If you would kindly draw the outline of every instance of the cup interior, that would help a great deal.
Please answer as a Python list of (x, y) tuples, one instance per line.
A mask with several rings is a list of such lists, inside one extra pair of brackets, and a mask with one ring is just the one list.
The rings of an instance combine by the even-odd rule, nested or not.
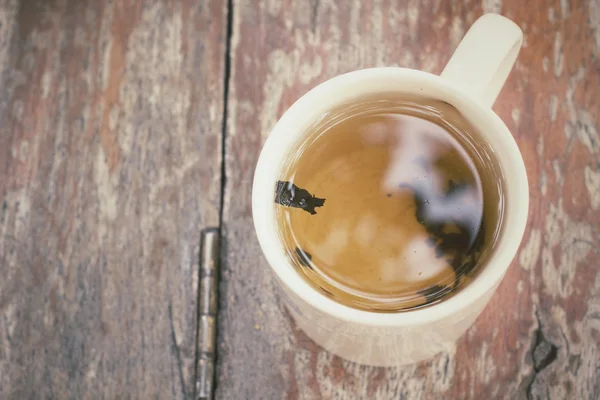
[[(487, 107), (470, 98), (459, 89), (438, 76), (418, 71), (400, 68), (376, 68), (357, 71), (336, 77), (316, 87), (299, 99), (282, 117), (273, 129), (262, 150), (255, 173), (252, 197), (254, 224), (260, 244), (269, 264), (281, 282), (286, 288), (318, 310), (344, 320), (380, 326), (421, 324), (438, 320), (467, 308), (482, 298), (497, 286), (510, 264), (518, 248), (524, 231), (528, 206), (528, 190), (526, 173), (523, 161), (514, 139), (500, 118)], [(481, 138), (488, 143), (504, 177), (504, 217), (501, 222), (500, 233), (493, 252), (474, 280), (452, 296), (438, 303), (422, 308), (394, 313), (379, 313), (355, 309), (336, 302), (316, 290), (303, 279), (289, 261), (279, 238), (273, 198), (275, 184), (289, 154), (298, 142), (308, 135), (310, 126), (332, 109), (342, 104), (365, 97), (390, 92), (419, 96), (444, 101), (454, 106), (480, 133)]]

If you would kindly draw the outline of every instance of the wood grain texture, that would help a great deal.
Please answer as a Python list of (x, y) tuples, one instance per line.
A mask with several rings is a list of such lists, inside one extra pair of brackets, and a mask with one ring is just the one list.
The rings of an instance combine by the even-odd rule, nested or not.
[(85, 398), (189, 398), (193, 393), (199, 241), (201, 228), (219, 224), (221, 142), (226, 6), (220, 0), (192, 1), (0, 0), (0, 277), (0, 399)]
[[(349, 1), (315, 0), (303, 2), (259, 0), (233, 2), (231, 67), (226, 138), (226, 181), (223, 216), (223, 269), (218, 376), (218, 398), (240, 398), (333, 399), (374, 398), (383, 399), (415, 398), (600, 399), (600, 157), (600, 1), (546, 0), (524, 4), (518, 0), (450, 1)], [(515, 68), (494, 108), (514, 134), (526, 162), (531, 191), (529, 222), (523, 244), (504, 281), (480, 318), (451, 352), (414, 366), (385, 369), (359, 366), (340, 360), (314, 345), (290, 320), (277, 297), (277, 289), (253, 233), (250, 198), (252, 175), (264, 139), (277, 119), (297, 98), (313, 86), (340, 73), (366, 67), (399, 65), (439, 73), (465, 32), (478, 16), (487, 11), (501, 12), (521, 26), (526, 37)]]

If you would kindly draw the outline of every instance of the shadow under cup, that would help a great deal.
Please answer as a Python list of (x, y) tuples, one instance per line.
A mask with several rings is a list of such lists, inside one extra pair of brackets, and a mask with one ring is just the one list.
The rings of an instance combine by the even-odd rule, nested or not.
[[(504, 211), (504, 176), (490, 144), (468, 118), (447, 102), (430, 97), (382, 92), (356, 98), (326, 111), (298, 137), (284, 157), (274, 189), (274, 206), (279, 241), (288, 260), (295, 270), (313, 289), (343, 305), (371, 312), (396, 313), (428, 307), (447, 300), (466, 287), (477, 277), (494, 253), (501, 233)], [(417, 269), (425, 271), (442, 259), (447, 267), (433, 278), (411, 282), (397, 290), (360, 291), (360, 281), (365, 273), (380, 287), (381, 280), (372, 265), (391, 262), (386, 257), (376, 258), (383, 252), (372, 242), (362, 244), (351, 240), (345, 249), (345, 257), (338, 257), (337, 270), (329, 266), (321, 254), (333, 254), (323, 249), (322, 241), (330, 244), (333, 234), (340, 236), (340, 226), (361, 226), (366, 214), (381, 214), (375, 225), (380, 227), (392, 218), (383, 211), (394, 201), (392, 209), (409, 207), (411, 216), (401, 215), (399, 225), (414, 218), (420, 236), (413, 238), (410, 253), (411, 257), (417, 241), (425, 242), (431, 249), (423, 252), (429, 259), (421, 257)], [(363, 175), (374, 176), (370, 165), (385, 165), (387, 177), (395, 156), (409, 141), (412, 145), (412, 156), (420, 164), (415, 173), (426, 171), (426, 180), (395, 181), (400, 193), (392, 198), (389, 188), (376, 193), (384, 183), (370, 182), (365, 186), (357, 186)], [(422, 132), (428, 128), (443, 129), (457, 149), (445, 150), (449, 155), (430, 159), (430, 165), (426, 165), (424, 156), (414, 151), (415, 138), (426, 144), (429, 138)], [(374, 120), (389, 131), (388, 144), (368, 147), (373, 137), (382, 137), (382, 130), (364, 131)], [(478, 193), (477, 209), (458, 211), (464, 204), (455, 200), (468, 190)], [(340, 173), (329, 167), (345, 162), (349, 169), (340, 175), (356, 174), (346, 183), (339, 183)], [(367, 207), (342, 208), (349, 200), (367, 196)], [(455, 207), (441, 220), (430, 212), (445, 204)], [(418, 119), (418, 130), (405, 137), (403, 131), (410, 130), (402, 118)], [(429, 190), (431, 181), (448, 182), (443, 189)], [(355, 157), (363, 148), (378, 149), (361, 158)], [(378, 237), (371, 236), (371, 241), (385, 240), (391, 234), (383, 234)], [(388, 124), (397, 120), (403, 122), (402, 129)], [(359, 282), (355, 287), (342, 284), (343, 279), (347, 282)], [(406, 268), (396, 259), (395, 269)], [(406, 176), (409, 163), (399, 171)], [(459, 151), (465, 155), (465, 161), (456, 156)], [(381, 162), (389, 152), (389, 161)], [(358, 268), (346, 268), (354, 262)], [(403, 246), (398, 245), (399, 254), (403, 252)], [(354, 135), (354, 128), (362, 133)], [(335, 276), (343, 278), (336, 282)]]

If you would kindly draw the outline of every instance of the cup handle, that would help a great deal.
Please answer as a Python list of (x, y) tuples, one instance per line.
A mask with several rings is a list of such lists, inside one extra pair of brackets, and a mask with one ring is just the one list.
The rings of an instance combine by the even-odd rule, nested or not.
[(489, 107), (493, 105), (513, 66), (522, 44), (523, 34), (520, 28), (512, 21), (498, 14), (485, 14), (474, 23), (462, 40), (442, 72), (441, 77), (460, 87), (476, 100)]

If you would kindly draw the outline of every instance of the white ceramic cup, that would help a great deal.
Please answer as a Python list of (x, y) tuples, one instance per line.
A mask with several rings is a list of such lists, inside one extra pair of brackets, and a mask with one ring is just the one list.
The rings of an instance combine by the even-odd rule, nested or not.
[[(256, 167), (252, 196), (254, 224), (261, 247), (287, 298), (288, 308), (301, 329), (320, 346), (346, 359), (363, 364), (385, 366), (400, 365), (415, 362), (452, 348), (457, 340), (475, 321), (500, 283), (519, 247), (525, 228), (528, 210), (528, 183), (523, 159), (509, 130), (491, 108), (513, 65), (522, 43), (522, 32), (514, 22), (495, 14), (486, 14), (477, 20), (465, 36), (440, 76), (405, 68), (377, 68), (361, 70), (338, 76), (319, 85), (297, 100), (280, 119), (266, 141)], [(274, 198), (275, 186), (286, 158), (313, 123), (334, 107), (355, 99), (391, 91), (406, 94), (415, 94), (448, 102), (460, 111), (479, 131), (491, 147), (505, 178), (505, 212), (499, 236), (492, 256), (475, 279), (451, 297), (428, 307), (396, 313), (379, 313), (355, 309), (341, 304), (312, 288), (297, 272), (288, 259), (278, 235)]]

